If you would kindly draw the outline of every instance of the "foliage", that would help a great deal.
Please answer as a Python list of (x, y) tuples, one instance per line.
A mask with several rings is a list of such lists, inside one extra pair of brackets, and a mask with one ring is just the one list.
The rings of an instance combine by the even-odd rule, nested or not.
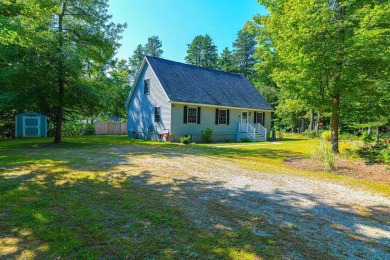
[(386, 1), (380, 1), (365, 3), (358, 1), (311, 1), (299, 0), (293, 1), (259, 0), (268, 10), (270, 14), (255, 17), (255, 22), (262, 38), (258, 52), (263, 59), (265, 64), (270, 64), (272, 80), (280, 87), (283, 97), (297, 100), (305, 106), (305, 110), (314, 109), (321, 112), (328, 111), (332, 113), (331, 117), (332, 135), (331, 140), (333, 152), (338, 153), (339, 118), (341, 113), (346, 120), (361, 121), (370, 121), (374, 118), (384, 117), (383, 122), (389, 114), (389, 84), (387, 80), (389, 67), (389, 55), (384, 54), (388, 52), (389, 40), (387, 36), (390, 28), (385, 21), (389, 20), (390, 3)]
[(240, 140), (242, 142), (250, 142), (250, 139), (247, 137), (241, 137)]
[(372, 142), (374, 141), (374, 137), (372, 133), (364, 132), (361, 137), (361, 140), (365, 143), (367, 144)]
[(256, 40), (255, 41), (256, 34), (244, 28), (237, 33), (237, 38), (233, 44), (234, 50), (234, 57), (236, 64), (237, 68), (237, 72), (245, 76), (245, 77), (250, 76), (254, 73), (254, 65), (256, 61), (254, 56), (255, 52)]
[(118, 46), (118, 41), (125, 25), (112, 23), (108, 10), (107, 0), (83, 0), (79, 1), (49, 0), (31, 0), (27, 1), (7, 1), (1, 5), (12, 12), (0, 13), (1, 24), (7, 35), (1, 33), (0, 54), (0, 113), (12, 110), (16, 113), (32, 110), (48, 115), (51, 120), (55, 119), (56, 135), (55, 141), (60, 143), (62, 131), (62, 120), (70, 114), (76, 114), (88, 117), (94, 116), (103, 110), (107, 105), (108, 76), (107, 72), (111, 66), (113, 57)]
[(283, 140), (284, 136), (284, 132), (280, 130), (278, 131), (277, 132), (277, 139), (279, 140)]
[(211, 128), (205, 128), (205, 129), (201, 131), (201, 139), (203, 143), (211, 143), (213, 142), (212, 137), (212, 132), (213, 132)]
[(180, 139), (181, 143), (185, 144), (189, 144), (190, 141), (189, 138), (184, 136), (185, 137), (180, 137)]
[(145, 55), (158, 58), (162, 57), (163, 52), (162, 47), (162, 42), (160, 41), (158, 36), (152, 36), (148, 38), (148, 42), (146, 43), (144, 47), (144, 51)]
[(95, 130), (94, 125), (90, 123), (88, 124), (78, 121), (67, 121), (69, 122), (64, 122), (63, 127), (63, 135), (66, 136), (76, 136), (91, 135), (95, 135)]
[(335, 167), (335, 163), (334, 159), (335, 157), (331, 150), (331, 145), (327, 142), (322, 141), (320, 144), (319, 148), (313, 153), (311, 155), (312, 159), (321, 161), (322, 163), (323, 168), (327, 171), (333, 170)]
[(235, 66), (236, 66), (233, 54), (227, 47), (225, 48), (224, 48), (218, 60), (218, 69), (222, 71), (230, 73), (235, 71)]
[(316, 136), (316, 135), (315, 131), (305, 130), (307, 131), (302, 132), (301, 135), (307, 137), (311, 138), (315, 138)]
[(217, 67), (218, 55), (217, 48), (212, 39), (207, 33), (205, 36), (199, 35), (195, 37), (191, 44), (188, 44), (187, 55), (185, 58), (186, 62), (189, 64), (201, 67), (213, 69)]
[(321, 138), (322, 140), (331, 141), (331, 131), (325, 131), (321, 134)]

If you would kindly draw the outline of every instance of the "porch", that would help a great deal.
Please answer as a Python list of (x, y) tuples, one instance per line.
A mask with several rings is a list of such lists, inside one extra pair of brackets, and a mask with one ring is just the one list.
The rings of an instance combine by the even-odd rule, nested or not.
[(241, 141), (242, 138), (248, 138), (251, 142), (262, 141), (266, 141), (267, 139), (267, 130), (262, 124), (258, 123), (254, 123), (252, 124), (248, 122), (245, 123), (239, 122), (238, 127), (237, 137), (237, 141)]

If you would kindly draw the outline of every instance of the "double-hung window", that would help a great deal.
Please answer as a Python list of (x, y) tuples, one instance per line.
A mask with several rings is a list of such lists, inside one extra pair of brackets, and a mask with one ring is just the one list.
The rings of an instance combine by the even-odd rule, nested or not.
[(155, 107), (154, 121), (157, 123), (160, 123), (161, 121), (161, 114), (160, 107)]
[(218, 124), (221, 125), (226, 125), (227, 123), (227, 109), (219, 109), (218, 114), (219, 112), (218, 119)]
[(198, 109), (197, 107), (190, 107), (189, 105), (187, 112), (187, 123), (192, 123), (196, 124), (197, 123)]
[(149, 79), (145, 79), (144, 82), (144, 93), (145, 95), (149, 95), (150, 91), (150, 83)]

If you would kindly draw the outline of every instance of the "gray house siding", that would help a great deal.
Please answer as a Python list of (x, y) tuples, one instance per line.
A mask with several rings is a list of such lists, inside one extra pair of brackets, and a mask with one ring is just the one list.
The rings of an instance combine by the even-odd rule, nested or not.
[[(180, 140), (180, 137), (187, 135), (191, 135), (193, 141), (197, 142), (201, 141), (201, 131), (208, 127), (212, 129), (213, 133), (212, 137), (214, 141), (237, 141), (237, 134), (242, 111), (247, 111), (251, 113), (248, 119), (250, 123), (254, 123), (254, 112), (265, 112), (265, 127), (270, 130), (271, 122), (271, 112), (267, 111), (248, 109), (221, 107), (206, 106), (198, 104), (178, 104), (172, 101), (171, 127), (172, 131), (169, 140), (175, 142)], [(200, 107), (201, 109), (200, 123), (184, 123), (184, 106)], [(229, 109), (229, 125), (220, 125), (215, 122), (217, 108), (220, 109)]]
[[(128, 135), (132, 138), (133, 133), (137, 133), (139, 138), (157, 140), (162, 140), (162, 135), (165, 130), (170, 131), (171, 113), (171, 104), (162, 87), (150, 66), (146, 63), (136, 85), (128, 107)], [(155, 107), (159, 107), (160, 109), (161, 118), (160, 122), (155, 122)], [(144, 94), (144, 80), (149, 79), (149, 94)]]

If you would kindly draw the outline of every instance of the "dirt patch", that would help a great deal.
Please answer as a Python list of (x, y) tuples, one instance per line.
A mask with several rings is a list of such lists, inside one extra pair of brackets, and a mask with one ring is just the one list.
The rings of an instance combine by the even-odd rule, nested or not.
[[(335, 174), (347, 176), (356, 178), (363, 179), (375, 182), (380, 183), (390, 184), (390, 170), (387, 170), (385, 164), (367, 164), (363, 161), (353, 162), (347, 160), (343, 158), (335, 158), (336, 169), (330, 172)], [(324, 171), (321, 162), (310, 159), (307, 159), (299, 157), (288, 157), (283, 163), (286, 165), (301, 169), (313, 171)]]

